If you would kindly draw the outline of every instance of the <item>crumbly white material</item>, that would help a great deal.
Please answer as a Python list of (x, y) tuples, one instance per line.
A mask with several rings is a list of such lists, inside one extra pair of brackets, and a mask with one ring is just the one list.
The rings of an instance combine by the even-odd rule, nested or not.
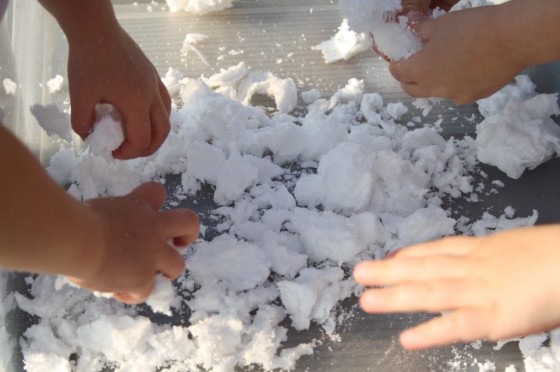
[(376, 45), (379, 51), (392, 60), (399, 60), (408, 57), (421, 49), (422, 45), (420, 39), (413, 34), (407, 23), (406, 17), (397, 17), (397, 14), (402, 8), (400, 0), (386, 0), (380, 1), (358, 0), (340, 0), (339, 5), (342, 15), (348, 19), (348, 24), (353, 31), (364, 33), (372, 33)]
[(56, 76), (48, 81), (47, 82), (47, 87), (49, 91), (49, 93), (53, 94), (61, 91), (64, 83), (64, 79), (61, 75), (57, 74)]
[(6, 94), (15, 96), (17, 91), (18, 87), (17, 83), (12, 80), (8, 78), (4, 78), (3, 83), (4, 89)]
[[(285, 347), (289, 327), (305, 331), (314, 322), (330, 333), (336, 328), (338, 303), (360, 291), (348, 273), (355, 263), (368, 258), (378, 258), (403, 246), (456, 233), (485, 234), (501, 229), (534, 224), (538, 215), (515, 219), (513, 208), (508, 208), (501, 217), (487, 214), (480, 220), (460, 225), (443, 206), (442, 198), (470, 197), (474, 192), (471, 175), (476, 171), (475, 142), (472, 138), (446, 139), (430, 126), (411, 130), (400, 121), (408, 108), (402, 103), (385, 104), (382, 95), (365, 92), (363, 82), (355, 78), (330, 97), (321, 99), (319, 91), (308, 91), (305, 114), (290, 114), (297, 104), (298, 93), (294, 83), (265, 71), (248, 74), (243, 63), (205, 79), (187, 79), (171, 68), (163, 80), (180, 96), (181, 106), (174, 106), (171, 116), (172, 129), (164, 145), (154, 155), (125, 162), (113, 160), (111, 153), (124, 140), (117, 113), (106, 107), (98, 108), (98, 121), (84, 148), (62, 148), (52, 159), (47, 172), (58, 182), (69, 186), (70, 194), (81, 200), (107, 195), (124, 195), (142, 183), (173, 174), (180, 175), (180, 187), (172, 196), (178, 198), (199, 198), (211, 189), (210, 208), (203, 217), (215, 222), (208, 228), (211, 237), (194, 243), (185, 254), (188, 270), (172, 285), (161, 276), (147, 306), (128, 307), (110, 299), (95, 297), (87, 290), (57, 285), (56, 277), (40, 276), (31, 280), (31, 298), (15, 293), (17, 306), (41, 319), (26, 331), (21, 342), (26, 368), (35, 371), (99, 370), (109, 363), (119, 371), (196, 370), (232, 371), (236, 367), (259, 365), (265, 370), (294, 369), (300, 356), (313, 353), (316, 341), (311, 339), (293, 347)], [(253, 94), (267, 94), (276, 101), (277, 111), (270, 116), (265, 108), (250, 105)], [(149, 320), (150, 311), (185, 318), (183, 325), (157, 324)], [(77, 355), (76, 367), (69, 367), (70, 355)], [(488, 107), (501, 107), (498, 97)]]
[(193, 51), (200, 59), (205, 65), (210, 65), (206, 58), (194, 45), (205, 40), (206, 40), (210, 37), (204, 34), (192, 33), (188, 33), (185, 37), (181, 51), (182, 55), (186, 56), (188, 53), (188, 51)]
[(317, 45), (312, 47), (313, 50), (321, 51), (326, 64), (333, 63), (342, 60), (347, 60), (371, 48), (371, 37), (366, 33), (357, 33), (349, 29), (348, 21), (344, 19), (341, 24), (338, 31), (330, 40), (324, 41)]
[[(350, 29), (359, 33), (371, 33), (373, 37), (377, 49), (391, 60), (398, 60), (407, 58), (421, 49), (423, 45), (421, 41), (412, 31), (408, 24), (408, 20), (406, 16), (399, 15), (402, 10), (401, 0), (379, 0), (375, 1), (365, 0), (340, 0), (339, 5), (341, 13), (348, 21)], [(460, 10), (485, 5), (489, 5), (489, 1), (485, 0), (461, 0), (450, 9), (450, 11)], [(432, 17), (437, 17), (446, 13), (439, 8), (434, 10)]]
[(176, 12), (182, 10), (195, 14), (201, 15), (230, 8), (236, 0), (165, 0), (171, 12)]
[(39, 124), (46, 132), (50, 136), (56, 135), (70, 143), (72, 140), (72, 132), (70, 124), (70, 115), (56, 104), (40, 105), (42, 104), (35, 104), (29, 108), (31, 112)]
[(485, 116), (485, 120), (477, 125), (477, 139), (478, 159), (482, 162), (496, 166), (510, 177), (515, 179), (520, 177), (526, 169), (532, 169), (541, 164), (555, 155), (560, 154), (560, 127), (553, 121), (552, 116), (560, 114), (557, 94), (537, 94), (533, 83), (526, 76), (517, 78), (515, 83), (508, 86), (491, 97), (479, 101), (480, 112)]

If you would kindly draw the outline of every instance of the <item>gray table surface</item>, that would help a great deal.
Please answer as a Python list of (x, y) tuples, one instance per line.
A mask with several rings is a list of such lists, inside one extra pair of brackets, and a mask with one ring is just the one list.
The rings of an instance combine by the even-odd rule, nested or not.
[[(380, 92), (387, 102), (402, 101), (410, 107), (411, 98), (403, 93), (387, 71), (387, 64), (372, 53), (365, 53), (349, 61), (326, 65), (318, 51), (312, 51), (311, 47), (333, 36), (341, 21), (335, 0), (243, 0), (236, 2), (234, 8), (206, 16), (194, 16), (183, 12), (169, 13), (163, 3), (120, 1), (114, 2), (120, 23), (141, 46), (162, 75), (172, 66), (188, 77), (208, 76), (243, 60), (252, 71), (271, 71), (280, 76), (293, 78), (300, 91), (318, 87), (326, 97), (333, 93), (351, 78), (363, 79), (368, 92)], [(355, 297), (341, 305), (354, 316), (339, 330), (341, 341), (325, 340), (312, 356), (304, 356), (298, 363), (297, 370), (322, 371), (479, 371), (478, 362), (494, 361), (498, 372), (513, 364), (517, 371), (524, 371), (523, 362), (516, 343), (507, 344), (500, 350), (494, 350), (494, 343), (484, 343), (478, 348), (462, 344), (419, 352), (406, 352), (397, 342), (398, 332), (431, 316), (424, 314), (366, 315), (357, 308)], [(50, 17), (26, 2), (19, 2), (11, 20), (0, 22), (0, 48), (10, 50), (21, 41), (37, 43), (38, 48), (34, 52), (3, 54), (0, 65), (4, 72), (13, 71), (25, 85), (23, 70), (31, 83), (45, 82), (58, 73), (66, 77), (65, 62), (67, 50), (64, 38)], [(501, 179), (506, 184), (497, 195), (481, 196), (481, 201), (475, 204), (458, 201), (453, 209), (476, 219), (486, 210), (498, 213), (511, 204), (521, 216), (530, 215), (533, 209), (539, 210), (539, 224), (560, 221), (560, 201), (555, 197), (560, 185), (560, 161), (553, 160), (513, 181), (492, 167), (481, 166), (489, 180)], [(31, 120), (26, 111), (31, 104), (56, 99), (45, 94), (44, 89), (36, 89), (16, 98), (0, 97), (5, 120), (18, 123), (15, 129), (28, 139), (37, 155), (46, 160), (53, 150), (51, 144), (35, 131), (27, 129)], [(478, 113), (474, 105), (457, 107), (447, 101), (434, 108), (425, 121), (429, 123), (442, 119), (445, 136), (460, 136), (474, 133), (473, 124), (466, 119)], [(557, 64), (532, 69), (530, 73), (543, 91), (560, 91), (560, 69)], [(196, 46), (211, 64), (206, 66), (193, 52), (185, 56), (179, 53), (186, 33), (203, 33), (210, 38)], [(37, 24), (49, 31), (37, 36), (37, 30), (30, 30), (31, 36), (21, 35), (25, 27), (18, 21), (18, 11), (36, 14)], [(17, 337), (32, 320), (20, 312), (11, 312), (7, 319), (9, 328)], [(305, 332), (290, 332), (289, 344), (296, 344), (323, 335), (317, 326)], [(207, 200), (181, 201), (181, 206), (197, 208), (206, 224), (204, 211), (212, 208), (211, 198)], [(26, 69), (23, 59), (33, 53), (43, 63)], [(26, 291), (21, 276), (11, 276), (11, 288)], [(167, 185), (172, 188), (178, 179), (170, 175)], [(16, 370), (23, 368), (18, 361)], [(10, 35), (11, 43), (3, 36)], [(419, 114), (413, 109), (410, 115)]]

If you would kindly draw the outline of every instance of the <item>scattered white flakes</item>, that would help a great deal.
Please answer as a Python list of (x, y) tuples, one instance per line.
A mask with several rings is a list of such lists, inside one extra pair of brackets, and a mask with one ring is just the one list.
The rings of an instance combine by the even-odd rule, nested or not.
[(50, 136), (56, 135), (69, 142), (72, 142), (72, 131), (70, 123), (70, 115), (56, 104), (40, 105), (42, 104), (35, 104), (29, 109), (39, 124), (46, 132)]
[(478, 362), (479, 372), (494, 372), (496, 371), (496, 367), (495, 363), (490, 361), (487, 361), (483, 363)]
[(339, 6), (342, 14), (346, 18), (351, 29), (357, 32), (372, 33), (377, 48), (386, 56), (392, 60), (398, 60), (408, 57), (421, 49), (422, 45), (420, 39), (415, 36), (408, 25), (406, 17), (399, 17), (395, 20), (397, 12), (402, 9), (400, 0), (369, 1), (367, 0), (339, 0)]
[(369, 35), (365, 33), (357, 33), (349, 29), (348, 22), (345, 18), (336, 34), (329, 41), (324, 41), (317, 45), (312, 47), (312, 50), (321, 51), (326, 64), (333, 63), (342, 60), (347, 60), (361, 53), (370, 49), (371, 43), (371, 39)]
[(435, 105), (437, 104), (442, 100), (438, 98), (417, 98), (412, 101), (412, 105), (416, 108), (422, 110), (422, 115), (425, 117), (430, 113), (434, 106)]
[(503, 215), (497, 217), (487, 212), (483, 214), (482, 218), (474, 223), (471, 228), (475, 236), (485, 236), (497, 231), (505, 230), (514, 228), (532, 226), (536, 223), (538, 217), (538, 213), (535, 209), (532, 215), (528, 217), (512, 218), (512, 211), (508, 208)]
[(409, 111), (407, 107), (401, 102), (392, 102), (394, 103), (389, 103), (386, 108), (389, 115), (395, 120), (399, 121), (402, 117), (405, 114)]
[(232, 7), (235, 0), (165, 0), (171, 12), (176, 12), (182, 10), (195, 14), (199, 15), (203, 15), (208, 13), (223, 10)]
[[(116, 161), (109, 155), (123, 141), (120, 119), (106, 108), (98, 112), (98, 121), (86, 148), (65, 147), (52, 157), (48, 172), (58, 182), (69, 185), (69, 193), (79, 199), (125, 194), (141, 183), (174, 174), (182, 176), (178, 196), (196, 199), (199, 191), (209, 189), (215, 202), (205, 216), (211, 221), (205, 229), (205, 241), (199, 240), (186, 251), (187, 271), (172, 286), (169, 280), (159, 277), (154, 295), (147, 301), (154, 311), (169, 315), (171, 310), (189, 309), (188, 325), (175, 326), (154, 324), (137, 308), (93, 296), (86, 290), (59, 285), (52, 277), (42, 276), (32, 279), (30, 297), (13, 294), (19, 308), (38, 317), (38, 324), (28, 329), (21, 346), (27, 368), (66, 368), (70, 355), (77, 355), (75, 370), (101, 370), (108, 365), (124, 370), (228, 370), (259, 366), (266, 370), (294, 370), (300, 356), (312, 354), (318, 340), (306, 340), (287, 348), (288, 328), (303, 330), (317, 323), (331, 339), (345, 338), (335, 332), (344, 314), (337, 315), (338, 304), (360, 290), (346, 271), (363, 258), (378, 258), (402, 246), (459, 232), (480, 235), (503, 229), (534, 224), (538, 215), (514, 219), (515, 209), (509, 206), (499, 218), (488, 214), (473, 222), (463, 217), (455, 221), (443, 207), (442, 198), (476, 199), (472, 175), (477, 172), (476, 147), (473, 139), (444, 139), (434, 127), (412, 128), (398, 124), (407, 107), (398, 103), (386, 104), (379, 93), (365, 93), (363, 81), (354, 78), (330, 97), (323, 98), (317, 89), (300, 94), (307, 105), (300, 113), (294, 113), (298, 95), (294, 82), (263, 71), (248, 74), (244, 64), (239, 64), (207, 78), (189, 79), (171, 68), (163, 79), (181, 101), (171, 112), (172, 130), (163, 146), (152, 156), (124, 162)], [(251, 105), (253, 95), (266, 94), (276, 102), (277, 111)], [(551, 355), (552, 350), (530, 351), (544, 347), (542, 342), (533, 349), (524, 346), (527, 361)], [(492, 368), (488, 362), (479, 364), (479, 368)]]
[(249, 105), (254, 94), (262, 94), (274, 99), (279, 112), (287, 113), (293, 110), (297, 104), (297, 89), (295, 84), (291, 78), (281, 79), (270, 73), (253, 72), (246, 78), (240, 82), (238, 93), (239, 100), (245, 104)]
[(321, 92), (317, 89), (310, 89), (312, 90), (305, 91), (301, 93), (302, 98), (303, 100), (306, 104), (310, 104), (318, 100), (321, 96)]
[(8, 78), (6, 78), (3, 80), (3, 84), (5, 91), (5, 92), (7, 95), (11, 95), (15, 96), (18, 87), (17, 83), (12, 80)]
[(193, 51), (206, 66), (211, 66), (205, 57), (194, 45), (209, 38), (208, 36), (203, 34), (196, 34), (190, 33), (185, 36), (181, 51), (182, 55), (187, 55), (189, 51)]
[(173, 289), (172, 282), (167, 278), (162, 275), (158, 274), (155, 278), (154, 284), (154, 288), (152, 292), (146, 301), (146, 304), (155, 312), (161, 313), (166, 315), (171, 316), (171, 306), (173, 301), (175, 297), (175, 293)]
[(203, 80), (208, 86), (213, 88), (225, 86), (229, 87), (237, 83), (246, 76), (247, 70), (246, 66), (244, 62), (240, 62), (238, 65), (225, 69), (220, 69), (220, 72), (213, 75), (206, 79), (203, 78)]
[(478, 150), (478, 160), (484, 163), (496, 166), (510, 177), (516, 179), (522, 175), (526, 169), (533, 169), (560, 152), (560, 128), (551, 117), (560, 114), (556, 94), (537, 94), (534, 90), (534, 86), (526, 77), (516, 78), (516, 83), (511, 85), (491, 96), (478, 102), (485, 119), (476, 127), (477, 135), (476, 141)]
[(64, 79), (61, 75), (57, 74), (55, 77), (47, 81), (47, 86), (50, 94), (54, 94), (57, 93), (61, 91), (64, 83)]

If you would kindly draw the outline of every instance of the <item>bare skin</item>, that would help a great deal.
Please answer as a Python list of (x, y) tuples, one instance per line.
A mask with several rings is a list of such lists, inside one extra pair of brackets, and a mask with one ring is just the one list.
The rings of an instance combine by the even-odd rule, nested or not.
[(156, 70), (138, 46), (117, 22), (110, 0), (39, 0), (42, 5), (56, 18), (67, 37), (69, 45), (68, 74), (71, 104), (71, 121), (73, 129), (83, 138), (87, 137), (92, 130), (95, 118), (94, 111), (97, 103), (110, 103), (118, 108), (122, 117), (125, 140), (121, 147), (113, 152), (116, 159), (129, 159), (153, 154), (162, 144), (170, 131), (169, 117), (171, 104), (171, 99)]
[(197, 239), (199, 232), (199, 220), (194, 212), (182, 209), (159, 212), (165, 197), (165, 191), (162, 185), (155, 183), (144, 184), (124, 197), (94, 199), (82, 204), (71, 197), (48, 176), (35, 158), (13, 135), (0, 125), (0, 159), (11, 159), (0, 163), (0, 173), (10, 177), (10, 182), (3, 183), (0, 198), (2, 209), (0, 216), (0, 266), (6, 269), (38, 273), (66, 275), (80, 286), (104, 292), (116, 292), (119, 300), (128, 303), (142, 303), (152, 290), (156, 273), (161, 273), (171, 279), (178, 277), (185, 268), (184, 260), (176, 250), (167, 245), (168, 240), (173, 239), (178, 243), (185, 246)]
[(429, 19), (423, 16), (429, 12), (430, 1), (404, 1), (403, 6), (409, 14), (414, 14), (412, 25), (414, 31), (424, 43), (424, 48), (406, 60), (391, 61), (389, 67), (392, 74), (401, 84), (404, 91), (415, 97), (437, 97), (446, 98), (460, 104), (468, 103), (487, 96), (502, 88), (526, 67), (536, 64), (545, 63), (560, 59), (560, 34), (556, 32), (557, 20), (560, 15), (560, 3), (556, 0), (545, 0), (545, 2), (529, 2), (522, 0), (514, 0), (497, 6), (488, 6), (448, 13), (436, 19)]
[(482, 339), (495, 341), (517, 336), (523, 336), (549, 330), (560, 326), (560, 294), (557, 289), (560, 281), (557, 274), (560, 257), (560, 225), (545, 226), (512, 230), (485, 237), (452, 237), (403, 249), (393, 256), (384, 260), (363, 262), (355, 266), (354, 275), (357, 282), (371, 288), (364, 291), (360, 299), (360, 305), (368, 313), (416, 312), (447, 312), (442, 316), (438, 317), (403, 332), (399, 339), (404, 348), (414, 350), (444, 345), (460, 341), (467, 342)]
[[(401, 333), (400, 341), (404, 348), (414, 350), (481, 339), (494, 340), (527, 335), (560, 327), (560, 295), (557, 290), (559, 284), (557, 263), (560, 259), (560, 224), (514, 230), (485, 237), (452, 237), (407, 248), (384, 260), (363, 262), (356, 266), (354, 276), (357, 282), (367, 287), (360, 299), (360, 305), (366, 312), (375, 313), (410, 312), (446, 312), (442, 315)], [(425, 43), (424, 48), (406, 60), (390, 62), (390, 70), (406, 92), (417, 97), (437, 96), (451, 99), (459, 103), (466, 103), (491, 94), (507, 83), (524, 68), (532, 64), (549, 62), (560, 58), (560, 33), (556, 32), (560, 11), (560, 2), (556, 0), (544, 0), (540, 2), (513, 0), (506, 4), (453, 12), (434, 20), (426, 19), (431, 1), (404, 1), (406, 10), (415, 14), (412, 27)]]
[[(176, 250), (166, 243), (171, 239), (178, 245), (186, 246), (193, 242), (199, 235), (199, 220), (194, 212), (182, 209), (159, 211), (165, 199), (165, 187), (156, 183), (146, 183), (123, 197), (93, 199), (83, 203), (74, 200), (58, 185), (53, 182), (27, 148), (0, 124), (0, 173), (9, 177), (0, 187), (0, 267), (10, 270), (65, 275), (79, 285), (93, 290), (116, 293), (115, 298), (130, 304), (143, 302), (153, 289), (155, 274), (160, 273), (171, 279), (178, 277), (185, 268), (184, 260)], [(170, 129), (169, 118), (171, 100), (154, 67), (130, 37), (118, 24), (110, 0), (40, 0), (41, 4), (55, 17), (66, 35), (69, 43), (68, 69), (73, 129), (85, 139), (93, 129), (95, 105), (102, 102), (110, 103), (118, 108), (122, 117), (125, 141), (114, 153), (115, 158), (126, 159), (152, 154), (162, 145)]]

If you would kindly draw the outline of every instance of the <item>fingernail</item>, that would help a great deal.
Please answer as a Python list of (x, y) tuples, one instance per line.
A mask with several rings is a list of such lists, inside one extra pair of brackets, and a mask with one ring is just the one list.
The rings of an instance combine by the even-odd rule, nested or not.
[(368, 310), (372, 310), (378, 307), (379, 303), (379, 301), (378, 297), (372, 290), (368, 290), (361, 295), (361, 304), (363, 308)]
[(360, 281), (362, 277), (366, 275), (366, 270), (367, 270), (364, 263), (358, 263), (355, 267), (353, 271), (353, 276), (356, 281)]

